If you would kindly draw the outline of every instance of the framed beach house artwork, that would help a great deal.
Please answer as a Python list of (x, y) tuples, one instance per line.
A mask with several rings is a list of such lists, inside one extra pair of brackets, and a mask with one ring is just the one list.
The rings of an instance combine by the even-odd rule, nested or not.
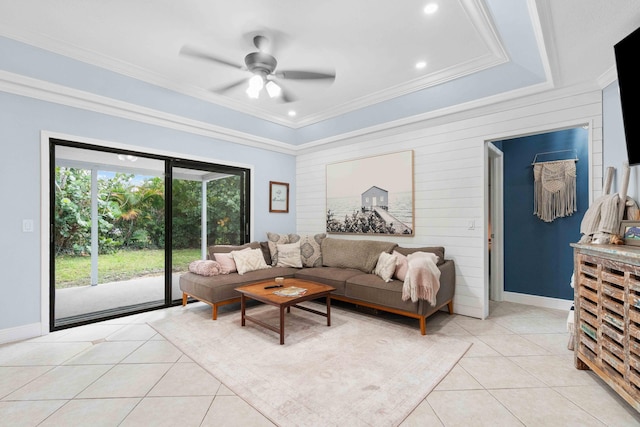
[(411, 150), (328, 164), (326, 170), (327, 217), (326, 222), (326, 231), (330, 233), (414, 235), (413, 154)]

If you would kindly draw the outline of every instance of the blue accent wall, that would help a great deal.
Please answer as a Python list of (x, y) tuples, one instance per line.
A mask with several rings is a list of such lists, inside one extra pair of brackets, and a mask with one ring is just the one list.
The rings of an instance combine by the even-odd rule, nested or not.
[[(581, 128), (560, 131), (501, 141), (500, 145), (504, 154), (504, 266), (504, 291), (569, 300), (573, 299), (573, 290), (570, 286), (570, 281), (573, 270), (573, 250), (569, 244), (580, 240), (580, 224), (589, 205), (588, 186), (588, 130)], [(533, 171), (532, 162), (537, 153), (574, 149), (577, 153), (577, 212), (570, 216), (556, 219), (550, 223), (546, 223), (533, 214), (534, 198)], [(558, 153), (538, 157), (538, 161), (572, 158), (572, 153)]]

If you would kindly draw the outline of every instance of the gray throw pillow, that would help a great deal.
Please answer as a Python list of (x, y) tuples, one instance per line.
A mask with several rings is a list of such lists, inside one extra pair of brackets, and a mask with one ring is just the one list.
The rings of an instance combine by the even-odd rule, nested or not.
[(267, 232), (267, 242), (269, 247), (271, 258), (271, 265), (276, 266), (278, 262), (277, 249), (277, 244), (284, 244), (289, 243), (288, 234), (280, 234), (271, 232)]
[(327, 237), (326, 233), (319, 233), (321, 234), (309, 235), (288, 234), (288, 238), (290, 243), (300, 242), (300, 249), (302, 262), (305, 267), (321, 267), (323, 264), (321, 247), (323, 240)]

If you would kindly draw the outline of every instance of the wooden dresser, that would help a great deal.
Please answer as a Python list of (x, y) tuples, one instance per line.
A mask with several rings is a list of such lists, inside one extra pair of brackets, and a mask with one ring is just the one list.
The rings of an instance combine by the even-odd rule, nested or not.
[(640, 410), (640, 247), (621, 245), (572, 244), (574, 251), (575, 268), (574, 285), (575, 313), (575, 341), (574, 346), (575, 366), (579, 369), (591, 369), (639, 412)]

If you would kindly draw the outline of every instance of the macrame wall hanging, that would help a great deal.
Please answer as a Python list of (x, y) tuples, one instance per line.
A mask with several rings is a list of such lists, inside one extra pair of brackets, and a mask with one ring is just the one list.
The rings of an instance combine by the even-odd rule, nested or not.
[(576, 159), (569, 160), (564, 160), (552, 161), (533, 163), (534, 179), (534, 215), (546, 222), (552, 222), (557, 218), (569, 216), (576, 212)]

